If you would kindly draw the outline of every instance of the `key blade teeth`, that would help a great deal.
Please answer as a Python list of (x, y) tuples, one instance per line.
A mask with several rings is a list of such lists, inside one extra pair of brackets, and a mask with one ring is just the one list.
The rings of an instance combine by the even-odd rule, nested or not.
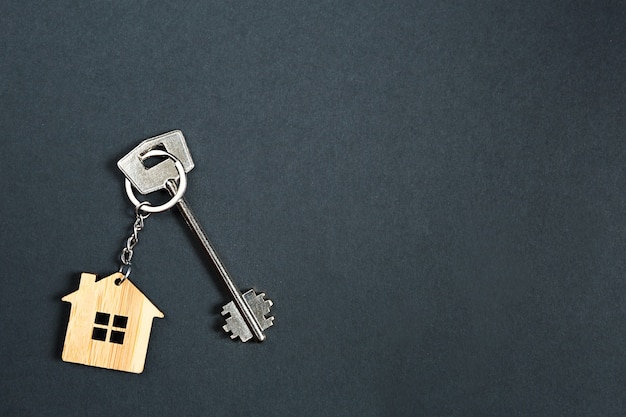
[[(225, 317), (227, 322), (231, 317), (236, 317), (239, 313), (234, 303), (232, 301), (222, 307), (221, 315)], [(224, 329), (228, 332), (230, 330)]]
[(223, 306), (221, 315), (226, 317), (226, 324), (222, 327), (226, 333), (231, 333), (230, 338), (234, 340), (239, 337), (242, 342), (245, 342), (252, 338), (251, 332), (233, 301)]
[[(225, 317), (226, 324), (223, 327), (224, 331), (230, 334), (231, 339), (239, 338), (242, 342), (246, 342), (254, 337), (251, 330), (233, 300), (222, 307), (221, 315)], [(243, 294), (244, 300), (252, 312), (255, 320), (263, 331), (273, 325), (274, 316), (265, 317), (270, 314), (270, 310), (273, 305), (273, 301), (269, 299), (265, 299), (265, 293), (257, 293), (252, 289)]]
[(256, 297), (258, 298), (259, 302), (264, 302), (267, 306), (268, 311), (273, 305), (274, 304), (272, 300), (270, 299), (265, 299), (266, 295), (264, 292), (259, 294)]
[(229, 326), (230, 325), (226, 324), (222, 326), (223, 330), (228, 334), (231, 339), (233, 339), (237, 337), (237, 336)]
[(242, 342), (248, 341), (252, 336), (250, 332), (247, 328), (247, 325), (244, 330), (238, 322), (233, 327), (233, 322), (230, 317), (227, 321), (228, 323), (222, 327), (226, 333), (230, 333), (229, 335), (232, 340), (239, 338)]
[(265, 299), (266, 294), (263, 292), (256, 294), (253, 288), (242, 295), (252, 311), (255, 318), (262, 330), (264, 330), (273, 325), (273, 317), (266, 317), (270, 312), (271, 307), (273, 306), (273, 302), (269, 299)]

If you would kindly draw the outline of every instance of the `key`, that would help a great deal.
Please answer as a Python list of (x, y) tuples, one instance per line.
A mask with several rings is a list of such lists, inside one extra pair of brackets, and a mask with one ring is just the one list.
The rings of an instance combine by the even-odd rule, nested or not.
[[(234, 282), (197, 219), (182, 196), (176, 204), (185, 221), (200, 242), (204, 250), (213, 263), (232, 297), (232, 301), (223, 306), (221, 314), (226, 317), (226, 324), (222, 327), (226, 332), (230, 332), (231, 340), (239, 337), (242, 342), (246, 342), (253, 337), (260, 342), (265, 340), (264, 330), (273, 325), (274, 316), (267, 317), (274, 302), (265, 298), (265, 293), (257, 294), (253, 288), (242, 294)], [(177, 194), (178, 188), (175, 182), (178, 178), (178, 172), (174, 165), (174, 161), (167, 159), (150, 168), (145, 167), (142, 156), (152, 149), (159, 149), (164, 150), (182, 163), (186, 173), (195, 167), (181, 131), (173, 131), (144, 141), (118, 162), (118, 166), (128, 179), (127, 192), (131, 195), (130, 184), (134, 185), (140, 193), (144, 194), (161, 189), (166, 189), (172, 197)]]
[[(254, 336), (259, 341), (265, 340), (264, 330), (273, 325), (273, 317), (265, 317), (269, 312), (273, 302), (264, 299), (265, 293), (256, 294), (253, 288), (242, 295), (230, 276), (223, 263), (185, 200), (181, 197), (177, 205), (187, 224), (199, 240), (202, 246), (214, 264), (234, 300), (224, 306), (221, 314), (225, 316), (230, 313), (223, 328), (227, 332), (231, 332), (231, 338), (235, 340), (238, 336), (244, 343)], [(165, 185), (171, 196), (175, 195), (178, 190), (174, 181), (170, 180)]]

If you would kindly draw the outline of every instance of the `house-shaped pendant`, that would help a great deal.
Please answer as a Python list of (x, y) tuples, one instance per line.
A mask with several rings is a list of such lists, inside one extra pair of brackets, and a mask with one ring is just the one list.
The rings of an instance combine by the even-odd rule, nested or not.
[(82, 273), (78, 290), (63, 297), (62, 301), (71, 303), (71, 310), (62, 355), (63, 361), (135, 373), (139, 373), (143, 371), (153, 318), (164, 318), (163, 313), (128, 279), (124, 279), (123, 273), (115, 273), (96, 282), (96, 274)]

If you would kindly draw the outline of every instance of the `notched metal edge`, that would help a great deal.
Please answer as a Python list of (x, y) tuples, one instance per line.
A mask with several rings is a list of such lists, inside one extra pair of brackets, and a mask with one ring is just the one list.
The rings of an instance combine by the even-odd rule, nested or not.
[[(117, 166), (131, 183), (141, 194), (145, 194), (165, 188), (165, 183), (170, 179), (178, 180), (178, 174), (174, 166), (174, 161), (166, 160), (150, 168), (146, 168), (143, 164), (142, 157), (147, 152), (160, 146), (180, 160), (185, 171), (188, 172), (194, 168), (194, 163), (181, 130), (173, 130), (157, 136), (145, 139), (117, 162)], [(161, 174), (156, 176), (153, 174)]]

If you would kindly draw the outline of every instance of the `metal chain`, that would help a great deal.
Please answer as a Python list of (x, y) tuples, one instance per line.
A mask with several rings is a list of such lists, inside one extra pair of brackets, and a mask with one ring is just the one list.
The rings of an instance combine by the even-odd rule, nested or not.
[(147, 202), (143, 202), (136, 207), (135, 211), (136, 217), (133, 226), (133, 232), (126, 242), (126, 246), (122, 250), (120, 258), (122, 264), (119, 271), (124, 273), (124, 278), (120, 280), (120, 283), (130, 275), (131, 269), (131, 261), (134, 253), (134, 249), (138, 242), (138, 234), (144, 227), (144, 220), (149, 217), (150, 213), (142, 212), (141, 210), (143, 206), (151, 205)]

